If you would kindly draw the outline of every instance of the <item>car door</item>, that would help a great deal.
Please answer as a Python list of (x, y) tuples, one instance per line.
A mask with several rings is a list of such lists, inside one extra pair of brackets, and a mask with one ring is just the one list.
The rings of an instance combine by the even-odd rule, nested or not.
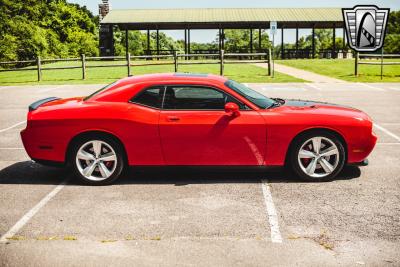
[(124, 144), (128, 155), (129, 164), (134, 165), (164, 165), (164, 160), (161, 146), (159, 138), (159, 121), (160, 111), (164, 89), (164, 86), (150, 86), (142, 90), (130, 99), (130, 102), (125, 119), (126, 124), (119, 124), (122, 126), (119, 130), (125, 138)]
[[(266, 128), (264, 120), (258, 112), (251, 109), (222, 90), (204, 86), (178, 85), (174, 86), (167, 86), (165, 90), (159, 124), (161, 142), (165, 163), (169, 165), (263, 165), (264, 161), (266, 142)], [(223, 111), (226, 102), (236, 102), (241, 108), (239, 116), (233, 116)]]

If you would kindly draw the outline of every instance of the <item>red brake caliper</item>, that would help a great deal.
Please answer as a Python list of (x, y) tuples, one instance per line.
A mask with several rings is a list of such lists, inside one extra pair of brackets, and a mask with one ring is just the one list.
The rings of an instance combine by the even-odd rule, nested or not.
[[(311, 159), (309, 158), (302, 158), (301, 161), (302, 161), (304, 166), (308, 166), (309, 162), (310, 164)], [(307, 146), (308, 150), (311, 151), (312, 151), (312, 149), (311, 144)]]

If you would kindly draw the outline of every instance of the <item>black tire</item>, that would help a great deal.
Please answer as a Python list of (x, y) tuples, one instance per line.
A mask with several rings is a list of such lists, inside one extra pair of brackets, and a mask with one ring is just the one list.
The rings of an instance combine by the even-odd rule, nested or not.
[[(84, 184), (89, 185), (108, 185), (112, 183), (117, 179), (118, 179), (125, 168), (126, 163), (124, 150), (120, 143), (114, 139), (106, 135), (91, 134), (80, 138), (72, 142), (69, 152), (68, 164), (73, 173), (74, 177)], [(102, 180), (94, 180), (84, 176), (79, 169), (77, 161), (77, 154), (81, 147), (89, 142), (94, 141), (100, 141), (104, 143), (101, 147), (101, 150), (109, 148), (106, 145), (110, 146), (115, 152), (116, 163), (113, 162), (112, 170), (113, 168), (112, 174), (108, 177)], [(96, 166), (94, 173), (101, 173), (95, 170), (100, 170), (100, 166)]]
[[(306, 181), (319, 182), (324, 182), (333, 180), (342, 170), (346, 161), (346, 151), (344, 147), (343, 141), (334, 134), (327, 131), (320, 130), (306, 133), (299, 136), (293, 141), (287, 163), (296, 176), (302, 180)], [(336, 167), (329, 173), (322, 177), (315, 177), (310, 175), (303, 170), (305, 166), (301, 167), (300, 164), (302, 164), (302, 159), (299, 159), (299, 153), (302, 146), (312, 138), (316, 137), (322, 137), (324, 142), (330, 145), (326, 139), (330, 140), (337, 147), (338, 155), (333, 157), (338, 157)], [(319, 168), (315, 171), (320, 170), (320, 175), (324, 175), (325, 169), (324, 171), (322, 167), (322, 163), (316, 163)], [(313, 159), (309, 159), (310, 161)]]

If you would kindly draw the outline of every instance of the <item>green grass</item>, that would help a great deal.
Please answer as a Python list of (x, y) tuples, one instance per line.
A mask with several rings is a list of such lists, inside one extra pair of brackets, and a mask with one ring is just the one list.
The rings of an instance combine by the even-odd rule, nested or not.
[[(0, 72), (0, 85), (21, 85), (30, 84), (34, 85), (43, 84), (100, 84), (109, 83), (127, 76), (127, 67), (90, 68), (90, 66), (101, 64), (124, 64), (124, 62), (88, 62), (86, 76), (86, 80), (82, 80), (82, 69), (54, 70), (42, 70), (42, 82), (37, 82), (37, 70), (6, 72)], [(288, 75), (276, 72), (274, 78), (267, 76), (267, 70), (263, 68), (248, 64), (227, 64), (225, 67), (225, 76), (240, 82), (254, 83), (289, 82), (305, 82), (305, 81)], [(205, 64), (203, 65), (180, 65), (178, 71), (183, 72), (206, 73), (219, 74), (219, 64)], [(161, 66), (133, 66), (131, 70), (133, 75), (172, 72), (174, 71), (174, 65), (163, 65)], [(78, 66), (82, 66), (80, 62), (59, 62), (45, 65), (42, 67)], [(131, 62), (134, 63), (141, 63), (139, 62)]]
[[(400, 82), (400, 65), (383, 65), (383, 79), (380, 78), (380, 65), (359, 65), (359, 77), (354, 76), (354, 59), (299, 59), (297, 60), (279, 60), (275, 62), (289, 66), (313, 72), (335, 78), (353, 82)], [(399, 59), (385, 59), (385, 61), (393, 62), (396, 61), (400, 61)], [(365, 62), (381, 62), (378, 60), (363, 60)]]

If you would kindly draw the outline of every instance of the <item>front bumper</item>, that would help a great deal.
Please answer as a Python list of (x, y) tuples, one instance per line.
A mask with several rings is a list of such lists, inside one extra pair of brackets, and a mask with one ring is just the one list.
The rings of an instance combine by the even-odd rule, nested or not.
[(378, 138), (376, 134), (374, 132), (370, 132), (372, 133), (366, 138), (364, 138), (355, 144), (348, 148), (348, 163), (351, 164), (359, 164), (365, 160), (366, 160), (374, 148), (376, 144)]

